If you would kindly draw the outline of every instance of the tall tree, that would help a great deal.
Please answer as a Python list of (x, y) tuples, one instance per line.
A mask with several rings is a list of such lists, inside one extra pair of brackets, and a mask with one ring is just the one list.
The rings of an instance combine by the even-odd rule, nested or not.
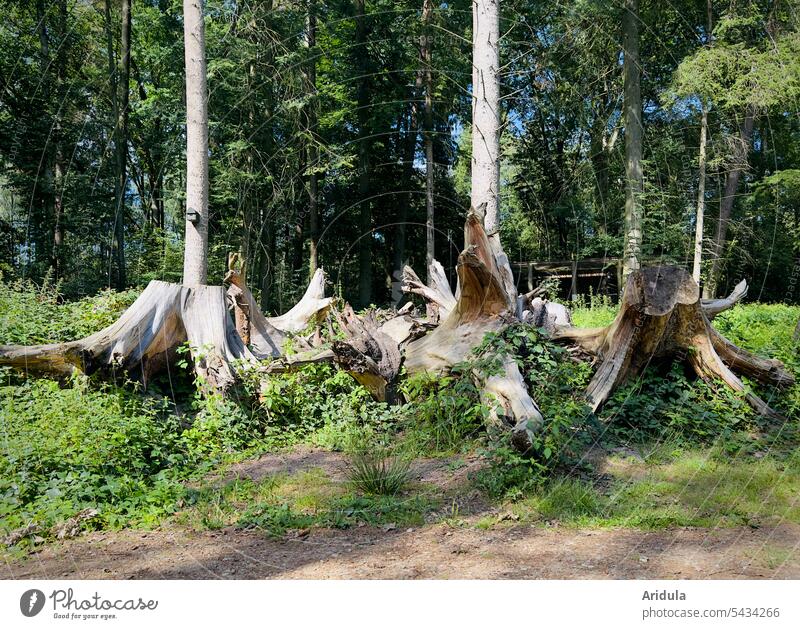
[(367, 36), (368, 32), (367, 17), (365, 13), (365, 0), (354, 0), (355, 4), (356, 33), (355, 52), (358, 60), (357, 67), (358, 76), (357, 83), (358, 155), (359, 236), (358, 247), (359, 277), (359, 303), (363, 306), (369, 305), (372, 300), (372, 220), (370, 194), (371, 185), (370, 154), (369, 68)]
[[(64, 207), (63, 201), (64, 195), (64, 164), (62, 114), (59, 107), (53, 125), (53, 216), (54, 220), (52, 260), (51, 264), (56, 278), (60, 277), (62, 273), (62, 262), (64, 238), (64, 219), (63, 215)], [(58, 0), (58, 27), (59, 43), (56, 64), (56, 83), (59, 99), (63, 98), (63, 87), (66, 76), (66, 59), (68, 54), (67, 11), (66, 0)]]
[(471, 172), (471, 205), (483, 219), (485, 230), (508, 296), (516, 296), (516, 288), (508, 259), (503, 249), (500, 237), (500, 137), (501, 125), (500, 92), (499, 21), (499, 0), (474, 0), (473, 7), (472, 147)]
[(433, 121), (433, 92), (434, 88), (432, 60), (433, 35), (430, 27), (433, 9), (433, 0), (424, 0), (422, 14), (422, 19), (424, 27), (421, 41), (420, 54), (424, 66), (425, 74), (424, 131), (424, 139), (426, 159), (426, 267), (428, 274), (428, 280), (430, 283), (430, 268), (435, 256), (434, 222), (435, 218), (434, 199), (434, 172)]
[[(698, 187), (694, 247), (693, 269), (692, 273), (694, 281), (700, 284), (701, 278), (704, 231), (706, 171), (706, 147), (708, 131), (708, 103), (701, 97), (701, 118), (700, 139), (698, 163)], [(707, 16), (706, 45), (710, 47), (713, 40), (713, 11), (712, 0), (707, 0)]]
[(208, 168), (208, 131), (207, 86), (205, 48), (205, 33), (202, 0), (184, 0), (184, 35), (186, 87), (186, 165), (186, 211), (183, 283), (189, 285), (201, 285), (206, 283), (208, 258), (208, 205), (209, 191)]
[(316, 72), (317, 66), (316, 33), (317, 29), (316, 0), (307, 0), (306, 31), (306, 45), (309, 57), (306, 64), (306, 79), (309, 102), (306, 109), (307, 135), (308, 148), (307, 153), (307, 162), (310, 166), (307, 177), (309, 212), (309, 228), (310, 236), (309, 259), (309, 272), (312, 277), (319, 264), (318, 242), (319, 238), (319, 213), (318, 168), (319, 154), (317, 138), (317, 95)]
[[(115, 95), (114, 100), (114, 113), (115, 189), (114, 246), (116, 262), (116, 287), (121, 291), (127, 284), (125, 254), (125, 219), (126, 207), (125, 203), (127, 184), (129, 93), (131, 49), (131, 0), (121, 0), (121, 24), (120, 53), (115, 73), (116, 79), (111, 81)], [(111, 13), (106, 0), (106, 14)]]
[(639, 0), (625, 0), (622, 19), (623, 39), (624, 111), (625, 130), (626, 174), (626, 192), (624, 222), (624, 246), (623, 277), (640, 268), (641, 264), (642, 232), (642, 214), (641, 197), (643, 190), (642, 151), (642, 141), (643, 135), (641, 93), (641, 73), (639, 47)]
[(482, 212), (486, 231), (490, 239), (499, 240), (500, 130), (499, 34), (499, 0), (473, 0), (472, 147), (471, 176), (471, 204), (477, 211)]

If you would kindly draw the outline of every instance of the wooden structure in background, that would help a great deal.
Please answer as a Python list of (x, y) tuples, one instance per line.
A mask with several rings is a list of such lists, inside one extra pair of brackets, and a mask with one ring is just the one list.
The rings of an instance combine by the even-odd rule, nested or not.
[[(529, 292), (547, 279), (558, 279), (560, 284), (557, 297), (575, 300), (579, 294), (588, 294), (590, 286), (593, 294), (606, 295), (618, 300), (620, 295), (620, 288), (623, 284), (623, 259), (614, 257), (596, 257), (577, 260), (562, 260), (515, 262), (510, 263), (515, 275), (518, 279), (518, 286), (526, 283)], [(650, 266), (667, 264), (682, 267), (686, 265), (678, 261), (661, 257), (642, 258), (642, 266)]]

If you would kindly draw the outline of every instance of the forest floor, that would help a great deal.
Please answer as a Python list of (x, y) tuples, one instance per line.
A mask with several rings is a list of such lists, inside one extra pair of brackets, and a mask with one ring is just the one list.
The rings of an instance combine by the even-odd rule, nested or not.
[[(258, 519), (249, 511), (254, 501), (280, 502), (285, 518), (287, 500), (298, 513), (323, 511), (332, 499), (345, 500), (345, 458), (339, 454), (304, 448), (287, 453), (266, 455), (236, 464), (206, 481), (217, 489), (156, 529), (91, 532), (71, 540), (47, 544), (24, 559), (6, 559), (1, 578), (153, 579), (288, 578), (336, 579), (497, 578), (527, 579), (628, 578), (669, 579), (800, 578), (800, 523), (774, 514), (741, 525), (703, 526), (669, 526), (646, 529), (626, 526), (566, 523), (558, 518), (530, 518), (523, 507), (491, 501), (474, 488), (472, 478), (486, 464), (478, 455), (418, 460), (413, 464), (414, 489), (402, 499), (417, 506), (404, 510), (381, 502), (382, 517), (360, 517), (358, 509), (375, 509), (377, 503), (352, 502), (341, 517), (351, 517), (346, 526), (318, 525), (296, 514), (277, 527), (274, 513), (263, 506)], [(606, 475), (640, 478), (647, 472), (635, 457), (611, 456), (599, 461), (597, 467)], [(260, 526), (241, 526), (243, 510)], [(695, 490), (687, 483), (681, 493), (691, 493)]]

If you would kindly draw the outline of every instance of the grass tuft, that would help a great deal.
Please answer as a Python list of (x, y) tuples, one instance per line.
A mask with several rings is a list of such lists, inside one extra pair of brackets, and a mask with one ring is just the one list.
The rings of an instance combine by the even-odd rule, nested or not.
[(410, 465), (407, 461), (394, 457), (386, 457), (371, 455), (357, 455), (352, 458), (347, 467), (347, 478), (354, 488), (366, 494), (381, 495), (395, 495), (401, 492), (408, 484), (410, 480)]

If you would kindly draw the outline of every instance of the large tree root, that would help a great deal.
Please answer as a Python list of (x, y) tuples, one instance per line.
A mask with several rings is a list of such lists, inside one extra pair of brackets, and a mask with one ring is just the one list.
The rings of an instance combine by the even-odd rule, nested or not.
[(198, 376), (212, 388), (226, 390), (234, 381), (232, 360), (255, 360), (237, 333), (226, 307), (224, 289), (220, 286), (200, 286), (190, 287), (153, 280), (137, 299), (114, 324), (84, 339), (63, 343), (34, 346), (0, 346), (0, 363), (28, 371), (67, 375), (78, 371), (89, 374), (99, 371), (113, 372), (124, 371), (147, 382), (150, 377), (174, 357), (175, 351), (181, 344), (188, 342)]
[(426, 301), (427, 318), (433, 323), (437, 323), (447, 318), (450, 313), (456, 305), (456, 297), (453, 293), (443, 267), (438, 261), (434, 260), (429, 266), (428, 272), (429, 278), (429, 284), (424, 284), (410, 266), (405, 266), (403, 270), (402, 283), (402, 292), (410, 294), (415, 294), (423, 297)]
[(34, 346), (0, 346), (0, 365), (9, 365), (26, 371), (64, 375), (78, 371), (88, 374), (96, 372), (124, 372), (145, 382), (174, 358), (178, 346), (188, 343), (197, 376), (203, 384), (211, 389), (224, 392), (235, 382), (235, 361), (257, 363), (258, 359), (280, 356), (289, 333), (303, 330), (316, 318), (323, 316), (330, 306), (332, 299), (324, 297), (324, 272), (319, 268), (301, 301), (287, 313), (278, 317), (266, 318), (260, 311), (252, 295), (237, 272), (231, 271), (226, 278), (229, 284), (228, 296), (234, 305), (235, 324), (228, 310), (225, 289), (221, 286), (186, 286), (153, 280), (133, 304), (110, 326), (84, 339), (63, 343)]
[[(487, 332), (498, 332), (515, 319), (516, 294), (509, 294), (506, 283), (480, 220), (474, 212), (469, 213), (465, 228), (465, 248), (459, 257), (457, 270), (459, 283), (458, 298), (453, 308), (437, 328), (423, 337), (408, 344), (405, 354), (405, 367), (409, 373), (425, 372), (440, 373), (467, 359), (474, 348), (481, 343)], [(499, 360), (502, 367), (499, 374), (475, 374), (484, 397), (491, 410), (491, 420), (494, 424), (512, 430), (515, 442), (522, 449), (528, 448), (534, 435), (543, 425), (542, 414), (530, 396), (516, 362), (510, 356), (500, 356)]]
[(563, 327), (553, 333), (554, 338), (575, 343), (601, 361), (585, 392), (594, 410), (599, 409), (616, 387), (626, 379), (637, 375), (654, 359), (685, 358), (700, 377), (707, 380), (720, 379), (736, 391), (744, 392), (748, 402), (761, 414), (771, 416), (777, 415), (763, 400), (748, 390), (732, 369), (761, 382), (776, 385), (792, 384), (793, 378), (779, 361), (759, 358), (737, 347), (717, 332), (711, 324), (706, 313), (713, 315), (735, 304), (743, 296), (742, 283), (729, 299), (701, 303), (699, 287), (685, 270), (676, 267), (658, 266), (636, 271), (629, 276), (619, 312), (613, 323), (607, 327), (586, 329)]

